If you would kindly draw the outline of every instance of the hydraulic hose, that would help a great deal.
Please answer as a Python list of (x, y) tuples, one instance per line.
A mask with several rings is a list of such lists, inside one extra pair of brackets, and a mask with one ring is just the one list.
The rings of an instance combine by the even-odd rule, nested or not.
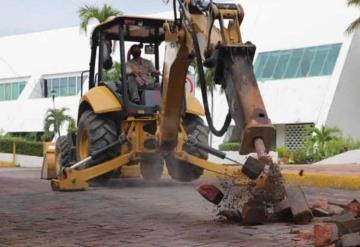
[[(221, 129), (217, 130), (214, 125), (213, 122), (209, 108), (208, 100), (207, 95), (206, 83), (203, 66), (200, 48), (198, 40), (195, 32), (192, 27), (188, 26), (187, 27), (187, 28), (190, 33), (193, 40), (194, 48), (195, 52), (198, 71), (202, 98), (205, 110), (205, 115), (208, 125), (209, 128), (212, 133), (217, 136), (220, 137), (224, 135), (228, 129), (230, 125), (232, 117), (231, 118), (230, 112), (228, 112), (223, 125)], [(181, 0), (178, 0), (180, 7), (183, 12), (185, 11), (185, 8)]]

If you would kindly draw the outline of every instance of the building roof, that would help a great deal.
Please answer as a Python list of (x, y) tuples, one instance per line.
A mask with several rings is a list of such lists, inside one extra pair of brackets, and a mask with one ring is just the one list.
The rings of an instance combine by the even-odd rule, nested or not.
[(79, 71), (87, 69), (90, 56), (90, 46), (89, 37), (80, 31), (79, 27), (66, 28), (40, 32), (3, 37), (0, 38), (0, 64), (5, 64), (8, 66), (0, 66), (0, 78), (7, 78), (36, 75), (61, 73), (75, 71)]

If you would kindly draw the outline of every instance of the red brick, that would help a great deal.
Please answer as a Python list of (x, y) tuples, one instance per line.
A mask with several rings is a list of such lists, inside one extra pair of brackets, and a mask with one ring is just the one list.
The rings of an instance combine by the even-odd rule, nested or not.
[(211, 184), (203, 184), (198, 187), (197, 190), (204, 198), (211, 202), (215, 204), (219, 204), (223, 198), (224, 196), (220, 189), (219, 189), (215, 186)]
[(317, 201), (313, 204), (312, 208), (317, 208), (326, 209), (324, 210), (328, 209), (329, 205), (328, 206), (328, 201), (325, 199), (321, 199)]
[(354, 217), (360, 217), (360, 203), (355, 199), (348, 204), (344, 206), (345, 211), (351, 212), (352, 213)]
[(333, 243), (338, 240), (339, 236), (338, 228), (337, 228), (336, 224), (330, 223), (319, 223), (314, 226), (315, 246), (316, 246), (320, 247), (329, 245)]
[(267, 219), (265, 207), (264, 202), (255, 200), (251, 200), (244, 204), (244, 205), (242, 209), (242, 213), (241, 213), (244, 226), (245, 225), (257, 225), (265, 223)]
[(302, 230), (304, 231), (300, 231), (299, 234), (299, 238), (302, 240), (306, 241), (313, 240), (314, 238), (314, 232), (309, 230)]

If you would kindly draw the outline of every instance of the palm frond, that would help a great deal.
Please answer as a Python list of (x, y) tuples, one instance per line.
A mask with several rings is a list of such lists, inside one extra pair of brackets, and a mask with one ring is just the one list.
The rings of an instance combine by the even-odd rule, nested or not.
[(347, 5), (350, 6), (360, 7), (360, 0), (347, 0)]
[(79, 14), (80, 20), (81, 18), (80, 28), (85, 31), (85, 34), (87, 31), (87, 27), (91, 19), (95, 18), (96, 19), (99, 15), (99, 10), (96, 6), (86, 5), (86, 4), (80, 8), (78, 12)]
[(44, 122), (44, 130), (45, 132), (49, 132), (51, 127), (53, 127), (54, 131), (52, 132), (58, 133), (59, 136), (60, 134), (60, 130), (64, 123), (68, 122), (75, 121), (71, 116), (66, 113), (69, 109), (70, 108), (64, 107), (63, 108), (57, 109), (48, 109), (45, 115)]
[(350, 34), (354, 32), (356, 29), (360, 28), (360, 17), (358, 18), (350, 24), (348, 28), (347, 28), (345, 32), (347, 33), (345, 34)]
[(117, 16), (122, 14), (122, 12), (114, 8), (107, 4), (103, 4), (105, 5), (100, 9), (98, 6), (94, 5), (90, 5), (84, 4), (78, 11), (78, 13), (81, 21), (80, 24), (80, 29), (85, 31), (85, 33), (87, 32), (87, 28), (91, 19), (95, 19), (100, 23), (104, 22), (105, 21), (111, 16)]

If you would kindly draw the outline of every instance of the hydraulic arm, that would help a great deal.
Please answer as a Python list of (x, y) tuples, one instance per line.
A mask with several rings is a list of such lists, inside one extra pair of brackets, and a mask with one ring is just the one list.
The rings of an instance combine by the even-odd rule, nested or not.
[[(173, 26), (165, 24), (165, 33), (166, 49), (163, 85), (163, 99), (160, 120), (160, 127), (158, 133), (159, 147), (163, 153), (170, 153), (175, 149), (178, 139), (178, 133), (184, 96), (184, 86), (187, 69), (194, 58), (197, 63), (201, 83), (207, 121), (211, 131), (215, 134), (222, 136), (233, 118), (236, 124), (236, 128), (240, 129), (242, 134), (239, 140), (241, 140), (240, 153), (245, 154), (256, 151), (260, 157), (266, 156), (266, 152), (270, 147), (275, 135), (275, 131), (267, 115), (256, 81), (253, 70), (252, 63), (255, 52), (255, 46), (250, 43), (242, 43), (240, 27), (244, 14), (242, 7), (236, 4), (219, 4), (211, 3), (203, 5), (203, 1), (179, 0), (180, 17)], [(225, 126), (219, 131), (214, 128), (207, 104), (206, 93), (204, 87), (205, 83), (203, 64), (215, 70), (215, 82), (224, 87), (229, 107), (229, 114), (225, 122)]]

